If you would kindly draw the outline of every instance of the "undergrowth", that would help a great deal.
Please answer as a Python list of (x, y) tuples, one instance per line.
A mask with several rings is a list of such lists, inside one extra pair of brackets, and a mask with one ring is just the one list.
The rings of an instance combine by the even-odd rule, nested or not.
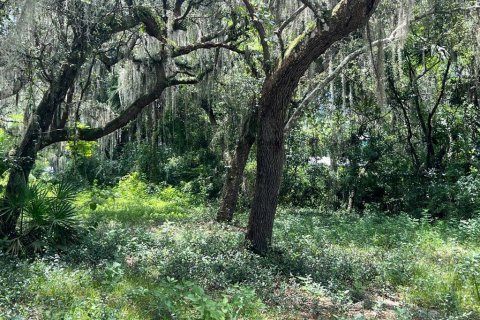
[(274, 232), (274, 248), (269, 256), (261, 258), (243, 249), (246, 214), (239, 214), (234, 227), (213, 223), (213, 212), (195, 199), (171, 187), (155, 188), (130, 175), (117, 186), (109, 190), (93, 189), (82, 193), (76, 200), (87, 233), (75, 244), (62, 251), (52, 249), (31, 260), (23, 260), (2, 254), (0, 258), (0, 319), (306, 319), (366, 319), (376, 317), (382, 319), (478, 319), (480, 312), (480, 250), (480, 218), (463, 221), (433, 221), (426, 215), (421, 219), (413, 219), (405, 214), (390, 216), (376, 212), (367, 212), (362, 216), (341, 212), (323, 212), (316, 210), (280, 209)]

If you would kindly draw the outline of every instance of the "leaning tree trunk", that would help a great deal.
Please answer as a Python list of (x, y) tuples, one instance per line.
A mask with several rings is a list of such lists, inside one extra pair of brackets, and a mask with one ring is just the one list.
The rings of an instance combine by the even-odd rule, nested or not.
[[(31, 159), (21, 159), (19, 161), (24, 163), (14, 165), (14, 167), (10, 170), (9, 177), (5, 193), (5, 197), (4, 201), (9, 201), (14, 200), (22, 194), (27, 187), (28, 177), (33, 166)], [(6, 212), (0, 216), (0, 238), (6, 237), (10, 239), (14, 237), (16, 233), (16, 224), (18, 219), (19, 213), (16, 209), (12, 211), (8, 210), (8, 215)]]
[[(271, 107), (265, 99), (261, 106), (257, 139), (257, 166), (255, 190), (248, 226), (248, 230), (246, 238), (249, 246), (251, 250), (259, 254), (263, 255), (267, 252), (271, 242), (275, 214), (277, 205), (283, 167), (284, 153), (284, 135), (285, 113), (286, 108), (279, 103), (276, 104), (275, 108)], [(267, 94), (275, 94), (273, 91)], [(289, 99), (285, 104), (288, 105)]]
[[(6, 187), (3, 201), (9, 202), (14, 201), (23, 194), (27, 187), (30, 173), (36, 161), (40, 137), (40, 117), (34, 115), (30, 121), (19, 145), (15, 150), (12, 160), (13, 163), (10, 168), (8, 181)], [(18, 210), (8, 210), (0, 214), (0, 238), (13, 238), (16, 234), (16, 226), (20, 213)], [(3, 204), (8, 207), (8, 204)]]
[[(84, 59), (79, 48), (73, 55), (69, 61), (72, 64), (64, 65), (61, 73), (57, 79), (53, 81), (50, 88), (45, 94), (30, 119), (20, 143), (16, 149), (12, 158), (13, 162), (9, 175), (4, 197), (4, 201), (9, 201), (16, 198), (23, 193), (27, 186), (30, 173), (35, 163), (41, 143), (41, 132), (47, 131), (51, 125), (56, 111), (59, 105), (63, 102), (68, 90), (72, 85), (79, 69), (78, 66)], [(19, 210), (13, 210), (7, 215), (6, 213), (0, 216), (0, 237), (4, 237), (11, 238), (15, 236), (16, 230), (16, 224), (20, 214)]]
[(288, 60), (274, 73), (265, 81), (262, 91), (260, 102), (257, 137), (257, 165), (255, 189), (249, 220), (246, 238), (247, 244), (252, 251), (261, 255), (266, 254), (271, 243), (272, 238), (273, 226), (277, 205), (283, 169), (284, 159), (285, 126), (287, 110), (300, 79), (311, 64), (295, 56)]
[(248, 113), (242, 124), (241, 133), (236, 145), (235, 154), (230, 168), (228, 168), (225, 179), (220, 207), (217, 213), (217, 222), (228, 222), (232, 221), (238, 200), (241, 182), (249, 155), (256, 138), (257, 117), (258, 115), (257, 108), (253, 107)]
[[(246, 240), (251, 250), (262, 255), (267, 254), (272, 238), (273, 226), (278, 199), (283, 167), (284, 147), (284, 128), (287, 108), (298, 85), (300, 79), (313, 61), (323, 54), (337, 41), (343, 38), (360, 27), (365, 25), (380, 0), (342, 0), (334, 9), (327, 28), (315, 32), (304, 37), (305, 40), (296, 45), (265, 81), (262, 91), (257, 139), (257, 166), (255, 192), (250, 215)], [(263, 30), (259, 29), (260, 37)], [(263, 56), (268, 57), (268, 53)]]

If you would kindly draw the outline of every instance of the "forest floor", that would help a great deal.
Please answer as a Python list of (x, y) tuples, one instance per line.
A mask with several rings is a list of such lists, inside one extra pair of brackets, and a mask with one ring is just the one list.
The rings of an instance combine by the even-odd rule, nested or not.
[(239, 214), (231, 227), (213, 222), (214, 209), (203, 206), (171, 187), (151, 195), (120, 189), (111, 191), (116, 195), (95, 207), (88, 204), (93, 192), (82, 194), (78, 201), (84, 223), (83, 235), (76, 244), (62, 248), (53, 248), (34, 259), (21, 259), (0, 255), (0, 319), (480, 319), (480, 296), (477, 290), (480, 279), (480, 220), (432, 222), (427, 218), (415, 220), (404, 214), (393, 216), (372, 212), (360, 216), (341, 212), (327, 212), (309, 209), (279, 209), (274, 232), (274, 250), (266, 257), (259, 257), (244, 249), (243, 242), (247, 214)]

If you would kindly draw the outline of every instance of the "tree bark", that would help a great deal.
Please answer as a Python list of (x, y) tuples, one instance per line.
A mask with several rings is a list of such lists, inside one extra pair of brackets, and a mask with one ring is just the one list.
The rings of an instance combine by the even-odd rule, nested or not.
[(243, 122), (241, 132), (236, 146), (235, 153), (232, 163), (226, 174), (219, 211), (217, 213), (217, 222), (231, 222), (237, 205), (241, 183), (247, 161), (252, 147), (256, 138), (258, 110), (257, 107), (252, 107)]
[(246, 238), (247, 244), (251, 250), (261, 255), (265, 255), (270, 247), (283, 167), (284, 151), (284, 129), (286, 117), (286, 111), (300, 80), (312, 62), (325, 52), (331, 45), (365, 24), (378, 4), (379, 0), (343, 0), (334, 8), (328, 28), (314, 31), (306, 36), (279, 65), (265, 81), (260, 102), (260, 112), (257, 139), (257, 166), (255, 192), (251, 210)]
[[(255, 190), (248, 226), (247, 238), (248, 244), (253, 251), (262, 255), (266, 254), (271, 243), (274, 219), (277, 205), (283, 167), (284, 149), (284, 136), (283, 131), (285, 120), (285, 109), (278, 112), (266, 102), (262, 104), (262, 109), (260, 113), (259, 128), (257, 138), (257, 166)], [(273, 102), (277, 106), (283, 104), (279, 102)]]

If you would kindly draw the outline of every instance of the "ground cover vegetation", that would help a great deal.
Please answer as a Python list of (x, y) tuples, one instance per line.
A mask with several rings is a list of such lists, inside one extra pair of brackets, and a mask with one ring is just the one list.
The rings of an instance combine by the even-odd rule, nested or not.
[(480, 311), (480, 60), (480, 8), (477, 1), (465, 0), (355, 0), (236, 0), (216, 1), (194, 0), (91, 0), (0, 0), (0, 319), (480, 319)]

